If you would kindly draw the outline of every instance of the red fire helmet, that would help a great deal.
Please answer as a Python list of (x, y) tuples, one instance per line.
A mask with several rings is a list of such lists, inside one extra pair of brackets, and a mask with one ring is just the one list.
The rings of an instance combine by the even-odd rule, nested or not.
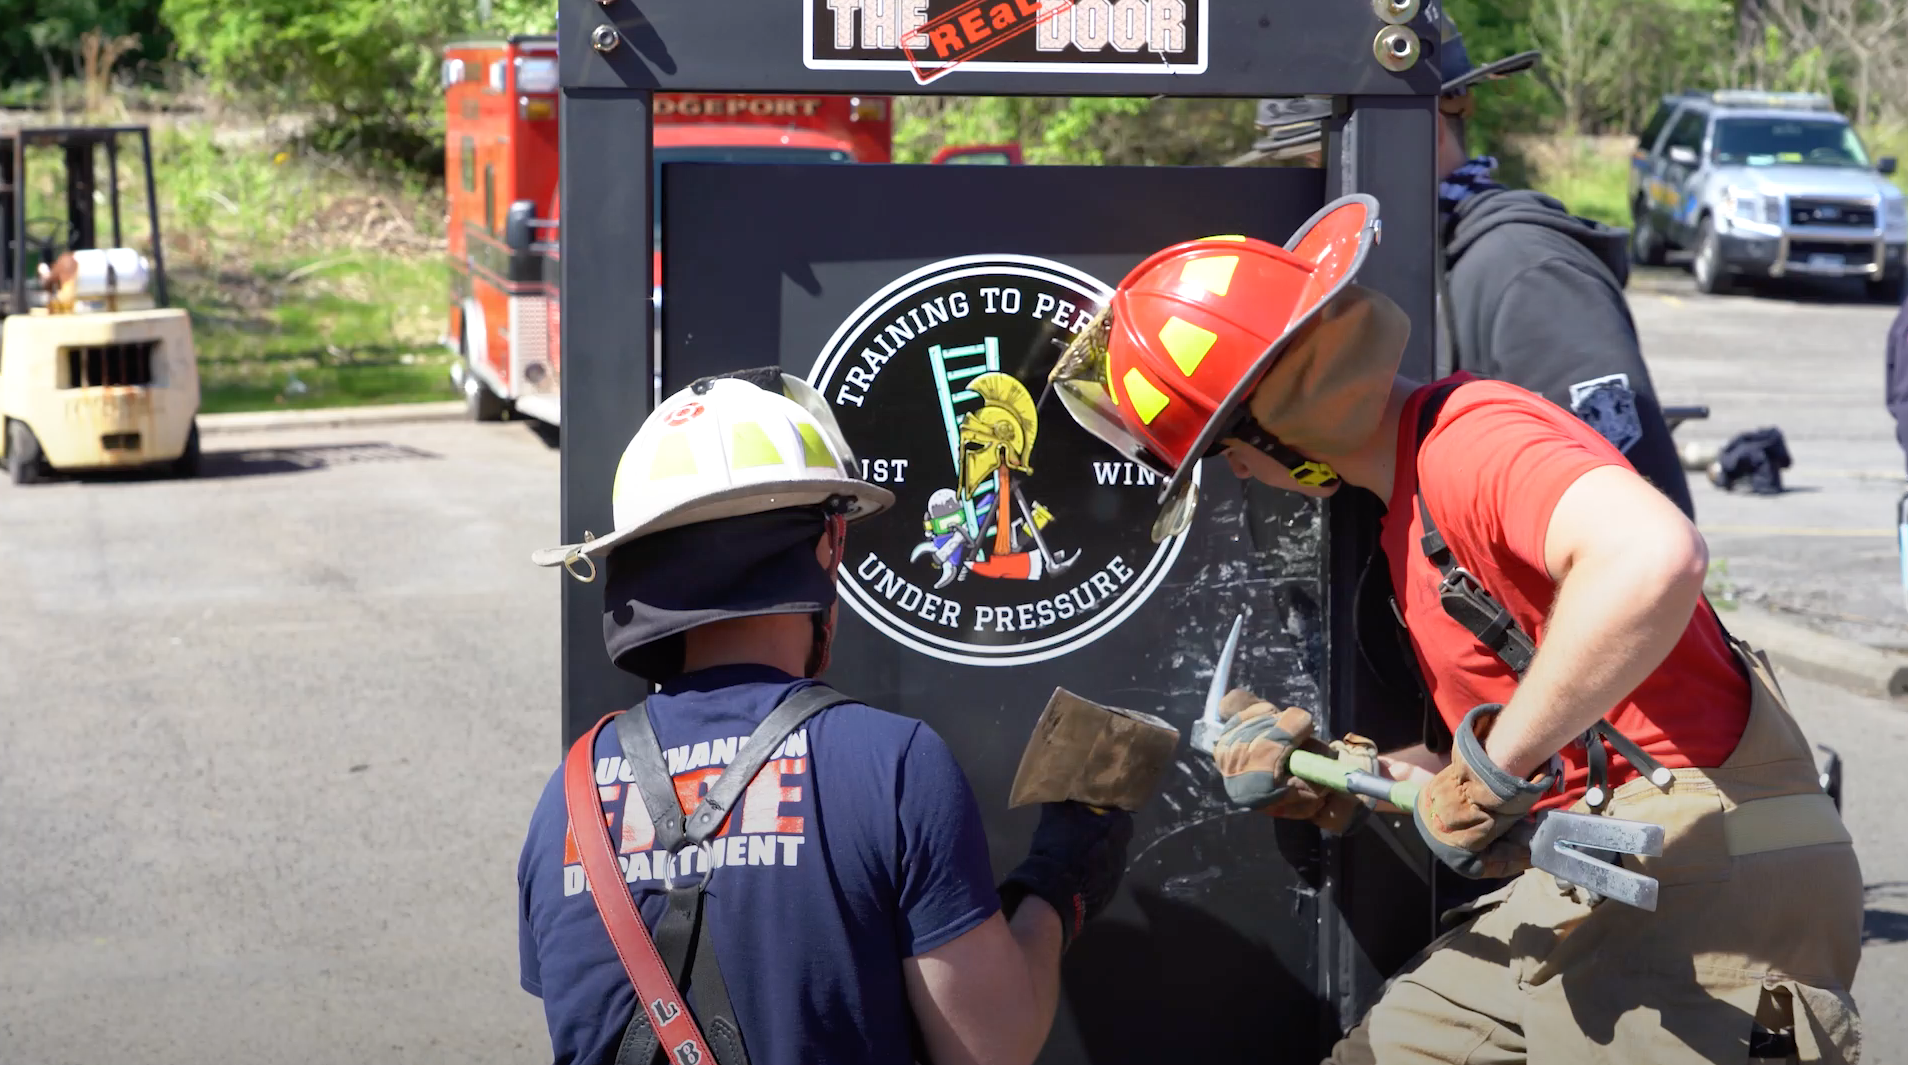
[(1177, 244), (1152, 255), (1128, 274), (1101, 315), (1072, 344), (1053, 372), (1054, 384), (1068, 410), (1082, 426), (1135, 461), (1142, 461), (1168, 478), (1161, 497), (1164, 508), (1153, 532), (1158, 540), (1183, 530), (1192, 512), (1191, 474), (1198, 462), (1234, 440), (1255, 446), (1286, 466), (1302, 484), (1335, 485), (1338, 476), (1326, 465), (1303, 456), (1254, 418), (1247, 401), (1308, 327), (1350, 295), (1376, 296), (1350, 284), (1379, 235), (1378, 203), (1367, 195), (1349, 195), (1316, 213), (1283, 247), (1241, 236), (1219, 236)]

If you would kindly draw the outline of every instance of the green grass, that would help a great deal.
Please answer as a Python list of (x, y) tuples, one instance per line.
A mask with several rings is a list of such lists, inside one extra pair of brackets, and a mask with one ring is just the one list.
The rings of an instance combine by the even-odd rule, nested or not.
[(1872, 157), (1894, 156), (1898, 161), (1898, 170), (1891, 178), (1897, 187), (1908, 193), (1908, 171), (1899, 167), (1908, 167), (1908, 127), (1891, 129), (1878, 127), (1864, 132), (1863, 140)]
[(420, 187), (367, 177), (325, 157), (303, 154), (267, 140), (220, 142), (204, 129), (173, 129), (155, 135), (155, 154), (172, 297), (192, 315), (206, 413), (408, 402), (456, 398), (446, 372), (451, 358), (436, 342), (446, 328), (449, 277), (441, 239), (441, 203)]
[(1527, 186), (1555, 197), (1575, 214), (1626, 229), (1631, 223), (1627, 200), (1628, 164), (1628, 140), (1619, 142), (1606, 138), (1530, 138), (1518, 138), (1506, 167), (1506, 181)]
[[(406, 364), (397, 361), (341, 366), (318, 366), (295, 370), (271, 370), (254, 363), (234, 363), (203, 370), (201, 411), (208, 414), (247, 411), (301, 409), (420, 402), (455, 398), (458, 394), (448, 380), (449, 357), (445, 356)], [(294, 377), (307, 391), (288, 396), (286, 387)]]
[(278, 263), (257, 263), (242, 273), (209, 274), (186, 270), (176, 271), (173, 278), (174, 299), (191, 313), (201, 362), (254, 361), (274, 362), (392, 356), (434, 351), (437, 337), (445, 330), (448, 283), (447, 266), (441, 258), (422, 259), (367, 252), (343, 257), (302, 257)]
[(177, 276), (178, 301), (192, 314), (207, 412), (409, 402), (456, 398), (446, 370), (452, 358), (434, 340), (443, 329), (447, 276), (443, 260), (367, 253), (255, 265), (247, 275), (207, 277), (186, 273)]

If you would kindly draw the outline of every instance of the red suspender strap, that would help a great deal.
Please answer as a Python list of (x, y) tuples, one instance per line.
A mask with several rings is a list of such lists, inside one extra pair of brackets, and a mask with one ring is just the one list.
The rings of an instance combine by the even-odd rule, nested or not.
[(570, 829), (598, 912), (637, 995), (638, 1009), (643, 1009), (668, 1058), (679, 1065), (698, 1065), (715, 1059), (661, 959), (622, 876), (595, 783), (594, 750), (598, 734), (617, 714), (606, 715), (571, 747), (564, 765), (564, 789)]

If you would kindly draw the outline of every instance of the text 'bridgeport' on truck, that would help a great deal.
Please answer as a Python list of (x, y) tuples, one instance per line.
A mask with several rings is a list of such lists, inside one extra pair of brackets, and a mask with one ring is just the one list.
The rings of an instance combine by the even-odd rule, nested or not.
[[(560, 423), (558, 277), (558, 74), (554, 36), (516, 36), (504, 40), (455, 43), (447, 47), (441, 73), (446, 103), (447, 242), (453, 273), (448, 336), (460, 355), (452, 371), (474, 420), (495, 421), (512, 414), (555, 425)], [(668, 163), (883, 163), (892, 161), (892, 99), (882, 96), (772, 95), (657, 93), (654, 98), (655, 284), (660, 285), (661, 165)], [(1018, 164), (1018, 145), (943, 147), (935, 163)], [(660, 288), (651, 297), (661, 308)]]

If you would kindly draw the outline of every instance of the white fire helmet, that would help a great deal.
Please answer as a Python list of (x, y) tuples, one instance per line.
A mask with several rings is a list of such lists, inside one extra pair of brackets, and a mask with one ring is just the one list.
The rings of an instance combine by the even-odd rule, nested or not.
[(595, 578), (595, 560), (616, 547), (644, 535), (699, 522), (836, 501), (849, 522), (874, 515), (894, 504), (893, 493), (855, 477), (856, 461), (824, 399), (802, 380), (776, 371), (751, 371), (735, 376), (704, 379), (670, 397), (640, 427), (620, 458), (612, 488), (613, 533), (535, 552), (531, 561), (542, 567), (587, 562), (589, 574), (571, 573), (586, 581)]

